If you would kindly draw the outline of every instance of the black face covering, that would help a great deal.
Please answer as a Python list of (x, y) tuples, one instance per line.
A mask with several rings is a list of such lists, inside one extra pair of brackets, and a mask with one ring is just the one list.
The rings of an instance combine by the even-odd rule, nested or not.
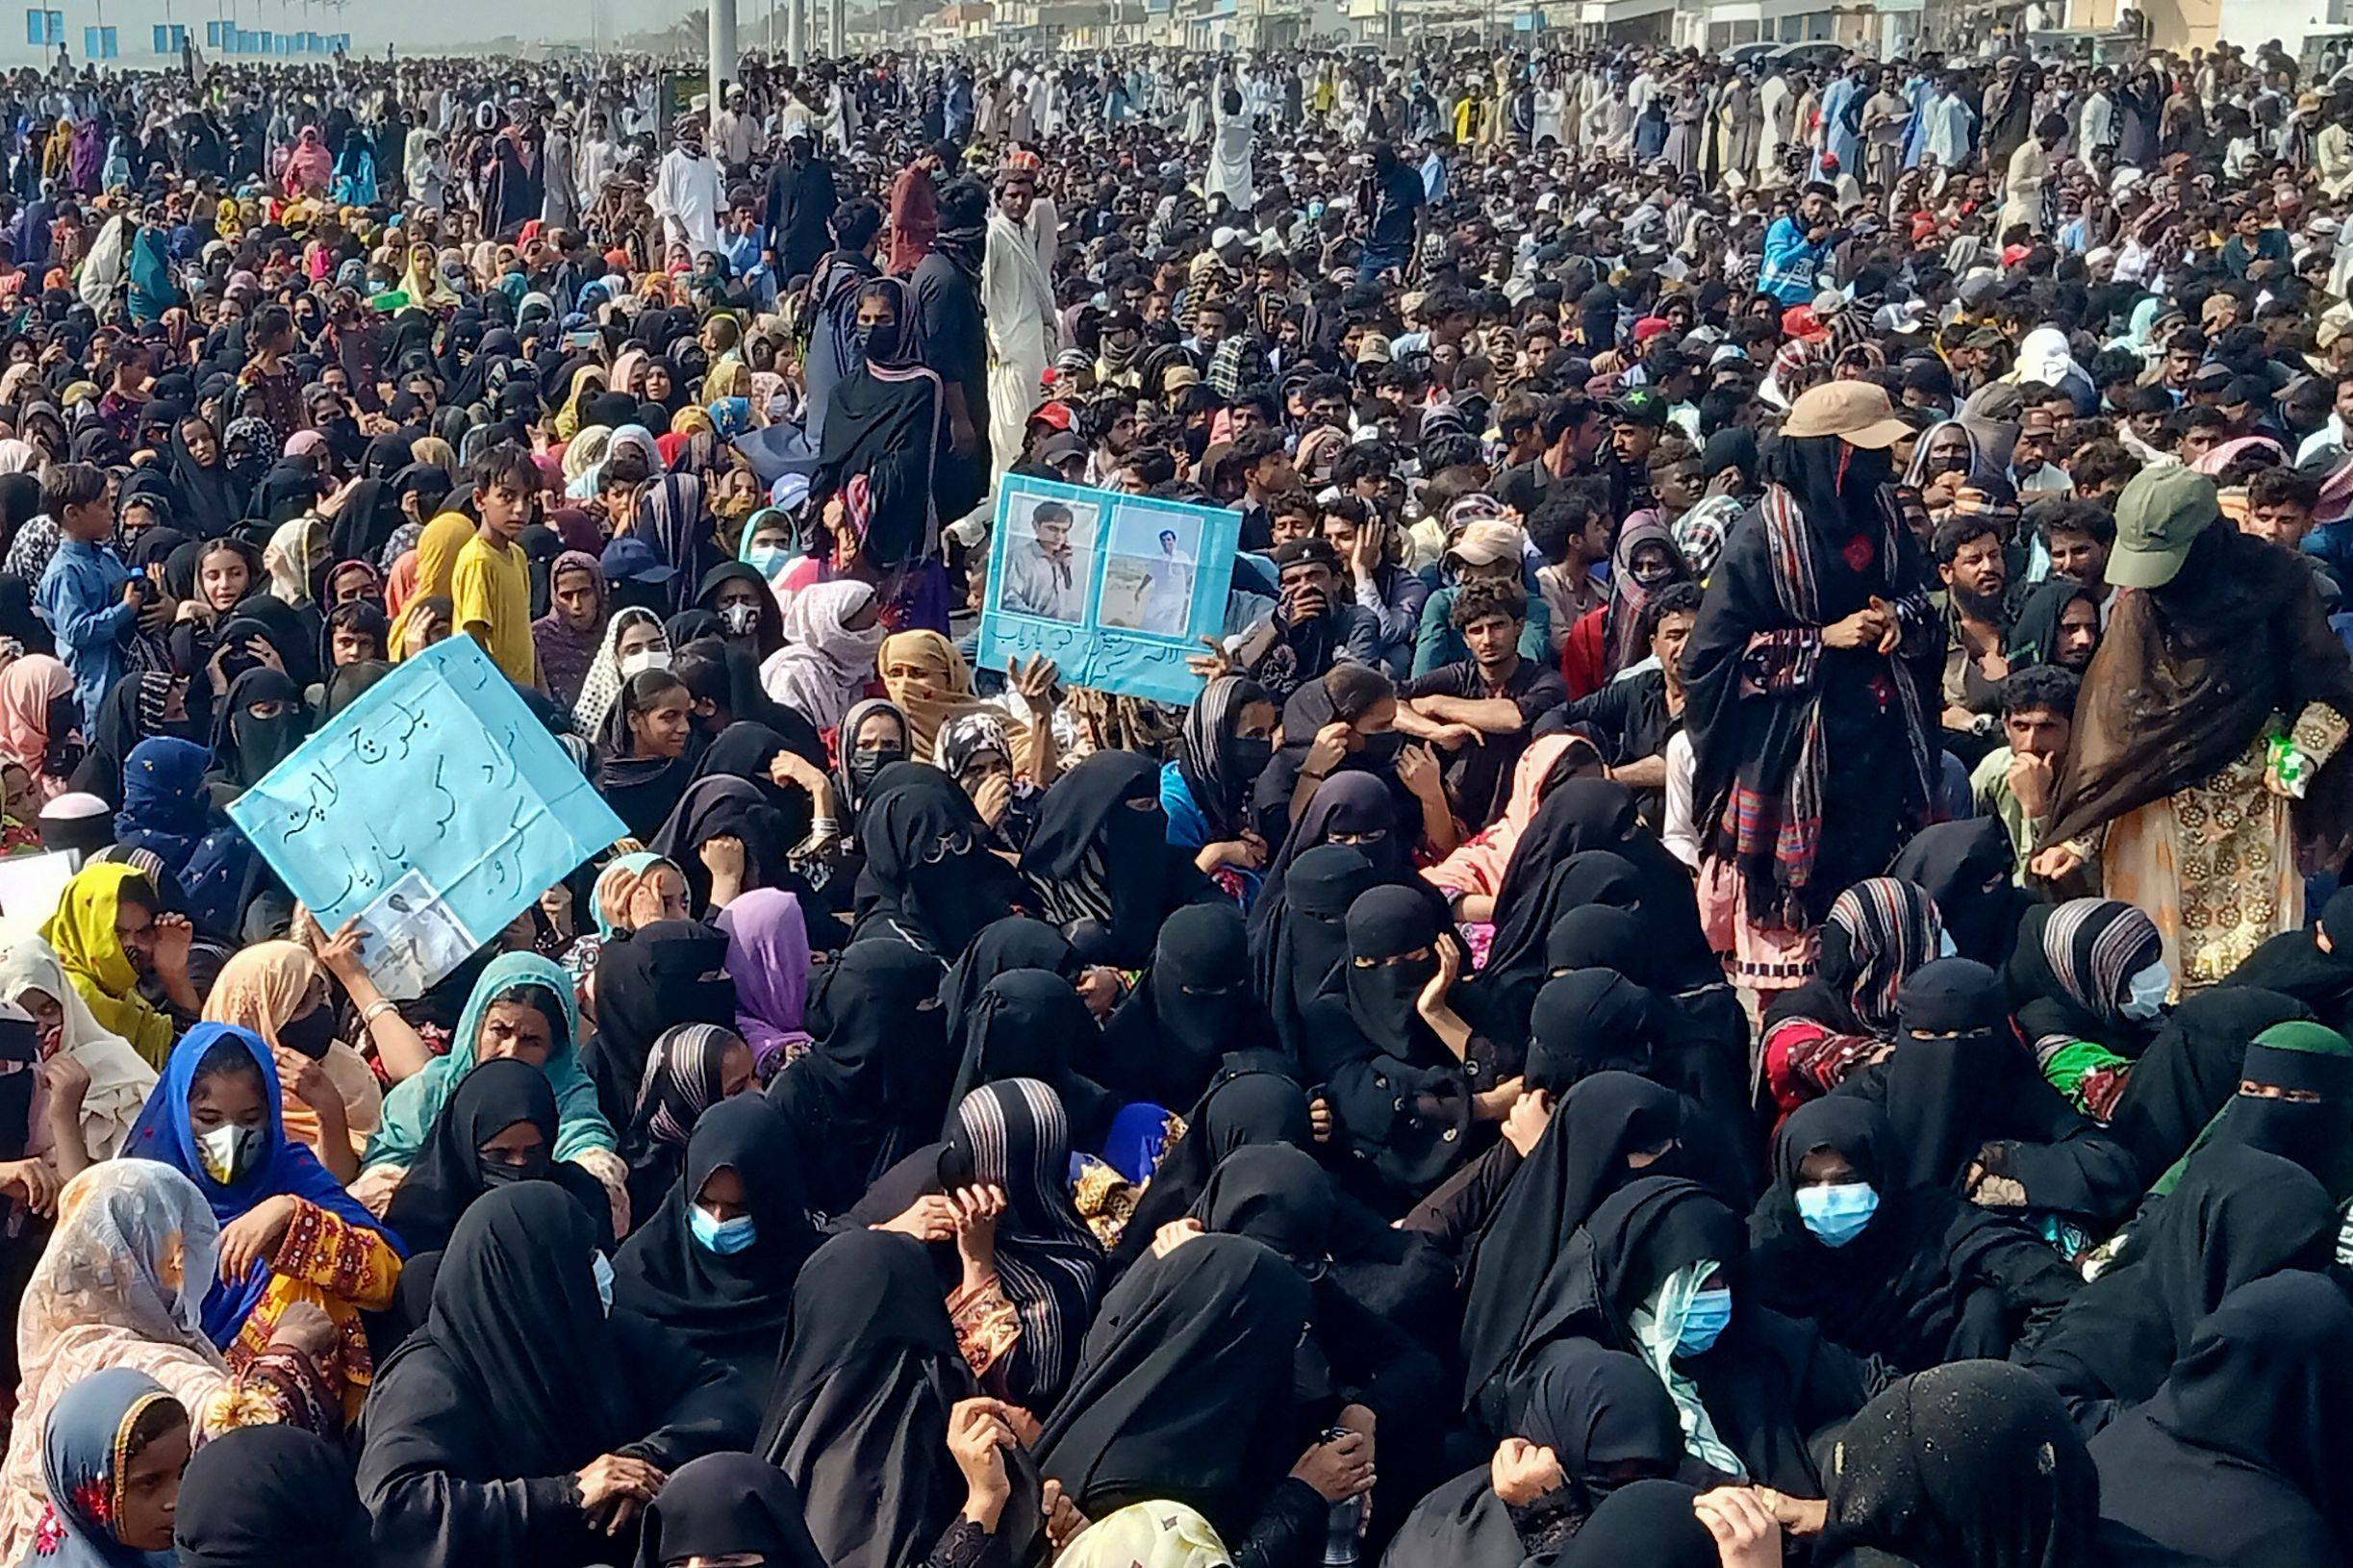
[(335, 1036), (335, 1016), (332, 1008), (322, 1004), (315, 1006), (308, 1012), (280, 1025), (276, 1032), (278, 1043), (314, 1061), (323, 1058)]
[[(1385, 885), (1369, 889), (1352, 904), (1345, 923), (1349, 955), (1342, 968), (1349, 1011), (1360, 1031), (1381, 1051), (1404, 1058), (1409, 1056), (1420, 993), (1439, 970), (1434, 947), (1438, 923), (1430, 902), (1409, 888)], [(1418, 957), (1401, 959), (1400, 955), (1420, 950)]]

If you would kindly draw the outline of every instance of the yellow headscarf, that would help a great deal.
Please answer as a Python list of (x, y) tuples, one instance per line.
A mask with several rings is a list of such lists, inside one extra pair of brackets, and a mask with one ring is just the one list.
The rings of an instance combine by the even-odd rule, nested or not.
[(69, 980), (100, 1026), (129, 1042), (149, 1064), (161, 1069), (174, 1042), (170, 1019), (148, 1004), (137, 992), (137, 974), (117, 933), (118, 909), (123, 884), (134, 879), (145, 880), (133, 866), (101, 862), (82, 869), (66, 885), (57, 910), (40, 931), (56, 953)]
[(558, 440), (570, 442), (582, 428), (583, 405), (592, 392), (600, 393), (604, 391), (605, 375), (601, 368), (590, 365), (575, 373), (569, 394), (557, 415), (554, 429)]
[(458, 553), (478, 529), (476, 523), (459, 512), (444, 512), (426, 524), (417, 542), (417, 575), (415, 588), (390, 630), (388, 653), (392, 661), (399, 662), (406, 654), (407, 631), (424, 600), (451, 596)]
[(1174, 1501), (1151, 1501), (1126, 1505), (1095, 1522), (1074, 1540), (1058, 1560), (1059, 1568), (1229, 1568), (1232, 1557), (1211, 1525), (1195, 1509)]
[[(922, 630), (897, 633), (883, 640), (876, 660), (890, 700), (904, 714), (909, 731), (910, 760), (934, 763), (937, 737), (943, 724), (964, 714), (984, 711), (1002, 721), (1009, 739), (1018, 745), (1026, 739), (1028, 725), (1008, 709), (980, 699), (974, 693), (969, 666), (950, 641), (937, 631)], [(894, 678), (890, 672), (895, 666), (911, 668), (921, 673)]]
[(423, 308), (457, 305), (457, 297), (441, 278), (438, 268), (430, 266), (434, 253), (430, 245), (417, 244), (407, 247), (408, 260), (399, 287), (413, 305)]
[[(238, 951), (223, 964), (204, 1005), (204, 1021), (237, 1025), (257, 1034), (276, 1056), (281, 1079), (281, 1111), (287, 1135), (317, 1150), (322, 1136), (316, 1114), (291, 1088), (300, 1059), (280, 1039), (280, 1029), (293, 1019), (323, 974), (312, 953), (292, 942), (276, 940), (258, 943)], [(345, 1102), (347, 1133), (356, 1154), (380, 1124), (382, 1094), (370, 1069), (351, 1047), (332, 1040), (318, 1065)]]

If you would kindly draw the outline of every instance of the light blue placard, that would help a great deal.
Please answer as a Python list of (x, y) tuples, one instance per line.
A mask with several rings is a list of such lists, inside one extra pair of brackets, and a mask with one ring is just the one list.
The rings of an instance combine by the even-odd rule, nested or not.
[[(1013, 659), (1042, 654), (1053, 660), (1067, 684), (1180, 705), (1189, 704), (1202, 688), (1185, 661), (1223, 629), (1240, 527), (1240, 513), (1009, 475), (999, 486), (978, 651), (980, 665), (1004, 671)], [(1038, 513), (1045, 506), (1050, 529), (1059, 521), (1056, 506), (1069, 513), (1067, 562), (1052, 565), (1038, 545)]]
[[(428, 984), (495, 934), (545, 890), (627, 831), (479, 645), (458, 635), (400, 664), (229, 806), (229, 816), (327, 932), (357, 916), (369, 936), (362, 950), (373, 970), (380, 960)], [(388, 996), (399, 994), (377, 974)]]

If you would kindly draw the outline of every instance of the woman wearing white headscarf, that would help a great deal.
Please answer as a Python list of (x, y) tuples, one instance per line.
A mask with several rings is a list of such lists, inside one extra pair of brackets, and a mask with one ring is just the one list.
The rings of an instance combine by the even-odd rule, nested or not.
[[(47, 942), (32, 930), (0, 932), (0, 999), (29, 1014), (39, 1033), (44, 1063), (38, 1073), (28, 1124), (27, 1155), (48, 1158), (62, 1178), (69, 1178), (90, 1163), (114, 1158), (119, 1151), (159, 1075), (126, 1041), (99, 1025)], [(59, 1134), (63, 1108), (56, 1097), (60, 1091), (78, 1096), (78, 1147)]]
[(624, 668), (619, 645), (622, 635), (634, 626), (650, 625), (653, 648), (658, 649), (665, 664), (670, 647), (659, 617), (639, 605), (619, 609), (607, 623), (601, 645), (593, 660), (572, 711), (575, 734), (598, 736), (625, 679), (634, 670)]
[(812, 585), (792, 597), (782, 608), (785, 645), (766, 659), (759, 673), (768, 696), (801, 713), (821, 731), (833, 729), (876, 677), (876, 655), (889, 629), (880, 622), (879, 602), (871, 585), (847, 579)]

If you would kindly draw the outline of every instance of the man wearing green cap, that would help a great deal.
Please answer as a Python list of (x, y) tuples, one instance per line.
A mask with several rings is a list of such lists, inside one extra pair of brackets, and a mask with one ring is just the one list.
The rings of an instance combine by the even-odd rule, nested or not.
[(2298, 839), (2336, 853), (2353, 798), (2339, 755), (2353, 717), (2353, 662), (2331, 630), (2309, 570), (2296, 559), (2222, 522), (2214, 481), (2182, 467), (2143, 468), (2120, 492), (2107, 580), (2122, 592), (2082, 685), (2069, 755), (2057, 783), (2050, 846), (2030, 863), (2035, 875), (2065, 883), (2097, 847), (2105, 895), (2136, 903), (2157, 922), (2176, 993), (2218, 983), (2270, 935), (2302, 925), (2304, 907)]

